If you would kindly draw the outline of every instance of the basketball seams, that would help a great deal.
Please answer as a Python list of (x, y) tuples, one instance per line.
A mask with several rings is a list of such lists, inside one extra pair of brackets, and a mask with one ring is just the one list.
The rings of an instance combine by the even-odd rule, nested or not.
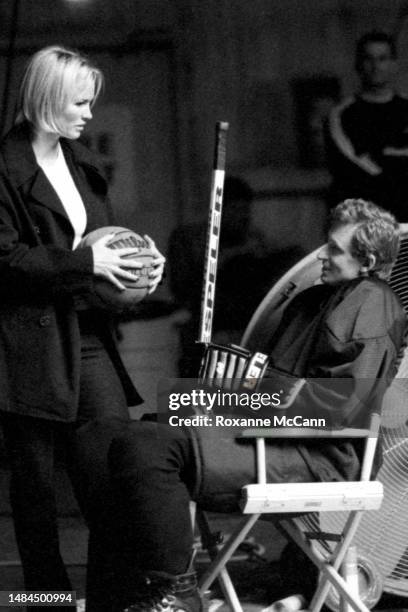
[(130, 268), (124, 267), (123, 269), (135, 276), (135, 281), (120, 279), (127, 289), (123, 293), (106, 280), (101, 278), (95, 279), (95, 298), (98, 302), (93, 304), (98, 307), (107, 308), (116, 312), (131, 312), (136, 306), (139, 301), (148, 295), (150, 280), (149, 276), (153, 268), (152, 264), (154, 259), (149, 242), (131, 230), (115, 226), (109, 226), (92, 231), (83, 238), (79, 247), (91, 246), (97, 240), (109, 233), (114, 234), (106, 244), (108, 248), (115, 250), (123, 248), (137, 248), (139, 252), (122, 255), (123, 259), (139, 261), (144, 264), (142, 268)]
[(113, 249), (124, 248), (139, 248), (151, 251), (150, 250), (149, 244), (146, 239), (140, 237), (134, 232), (127, 230), (121, 230), (116, 232), (112, 238), (107, 244), (108, 247)]
[[(121, 256), (124, 259), (140, 260), (146, 259), (147, 261), (143, 263), (143, 267), (138, 269), (126, 268), (126, 271), (131, 273), (134, 277), (148, 277), (152, 269), (152, 263), (153, 259), (148, 242), (133, 232), (126, 230), (121, 230), (116, 232), (112, 239), (107, 244), (108, 247), (114, 250), (121, 248), (137, 248), (142, 249), (142, 252), (139, 251), (136, 255), (130, 254)], [(134, 287), (124, 281), (127, 288), (132, 289), (141, 288), (140, 282)]]
[[(133, 231), (125, 229), (118, 229), (112, 228), (114, 235), (108, 242), (106, 246), (114, 250), (122, 248), (138, 248), (143, 250), (135, 254), (127, 254), (122, 256), (122, 259), (137, 260), (146, 260), (141, 268), (136, 269), (132, 268), (125, 268), (126, 271), (146, 282), (153, 267), (152, 264), (154, 258), (151, 253), (149, 244), (146, 239), (142, 238)], [(139, 290), (145, 288), (144, 284), (139, 282), (134, 284), (130, 281), (123, 281), (128, 290)]]

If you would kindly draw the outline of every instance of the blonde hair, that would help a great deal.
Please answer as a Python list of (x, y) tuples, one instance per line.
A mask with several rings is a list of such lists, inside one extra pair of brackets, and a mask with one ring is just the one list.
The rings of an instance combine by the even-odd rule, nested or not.
[(43, 49), (34, 54), (28, 64), (21, 83), (17, 111), (16, 124), (26, 120), (33, 126), (62, 135), (59, 123), (59, 119), (64, 108), (74, 94), (76, 88), (80, 82), (93, 82), (95, 90), (92, 105), (102, 89), (104, 80), (101, 71), (92, 64), (88, 59), (77, 52), (58, 46), (51, 46)]
[(360, 199), (347, 199), (335, 207), (331, 214), (331, 226), (346, 224), (355, 224), (356, 228), (351, 241), (351, 250), (353, 255), (364, 264), (371, 253), (375, 256), (376, 262), (372, 274), (384, 279), (388, 278), (398, 255), (400, 244), (400, 238), (399, 225), (392, 214), (374, 203)]

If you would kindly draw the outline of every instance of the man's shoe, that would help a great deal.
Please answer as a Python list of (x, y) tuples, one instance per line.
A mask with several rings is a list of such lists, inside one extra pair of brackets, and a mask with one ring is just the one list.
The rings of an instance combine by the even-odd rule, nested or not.
[(202, 600), (197, 588), (196, 572), (191, 572), (175, 576), (162, 572), (151, 572), (145, 576), (144, 582), (138, 590), (136, 598), (134, 602), (123, 610), (123, 612), (203, 612), (204, 609)]

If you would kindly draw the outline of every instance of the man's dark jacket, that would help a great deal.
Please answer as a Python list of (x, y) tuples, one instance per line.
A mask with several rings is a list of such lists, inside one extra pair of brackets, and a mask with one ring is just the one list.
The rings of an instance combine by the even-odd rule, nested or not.
[[(93, 260), (91, 247), (72, 251), (73, 229), (61, 202), (36, 160), (29, 139), (28, 126), (22, 124), (12, 129), (0, 145), (0, 411), (9, 412), (67, 422), (75, 421), (79, 394), (80, 356), (80, 335), (75, 304), (81, 299), (92, 294), (94, 290)], [(112, 223), (105, 179), (95, 156), (78, 142), (61, 139), (61, 145), (68, 165), (87, 211), (87, 232)], [(105, 344), (122, 381), (129, 405), (141, 402), (123, 366), (109, 329), (109, 323), (105, 314), (95, 312)]]
[[(397, 361), (403, 345), (406, 325), (406, 316), (398, 298), (386, 283), (373, 277), (353, 280), (336, 286), (318, 285), (300, 293), (288, 306), (281, 322), (272, 339), (270, 359), (273, 366), (296, 377), (303, 377), (308, 380), (287, 412), (288, 416), (301, 415), (326, 418), (328, 427), (359, 426), (366, 425), (363, 414), (380, 410), (384, 392), (396, 373)], [(195, 428), (196, 463), (199, 475), (195, 496), (205, 507), (216, 509), (233, 503), (238, 484), (245, 474), (249, 483), (255, 480), (255, 464), (252, 445), (234, 440), (234, 431), (221, 427)], [(317, 441), (305, 444), (302, 440), (285, 442), (283, 430), (282, 442), (267, 445), (267, 462), (271, 481), (293, 482), (305, 480), (308, 471), (311, 480), (325, 481), (354, 479), (359, 474), (359, 457), (353, 442), (345, 441), (336, 443)], [(239, 435), (239, 429), (235, 427), (235, 435)], [(249, 416), (259, 416), (253, 412)]]

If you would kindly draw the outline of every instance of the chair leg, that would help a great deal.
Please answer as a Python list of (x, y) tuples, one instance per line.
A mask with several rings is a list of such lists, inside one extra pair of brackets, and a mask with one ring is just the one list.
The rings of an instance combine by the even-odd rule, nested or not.
[[(357, 530), (359, 524), (363, 516), (363, 512), (355, 511), (350, 513), (350, 514), (343, 529), (344, 537), (336, 547), (332, 554), (330, 563), (327, 563), (327, 561), (323, 560), (323, 564), (320, 568), (323, 572), (329, 568), (335, 575), (339, 576), (339, 571), (344, 558)], [(330, 583), (334, 582), (329, 578), (326, 580), (322, 580), (311, 602), (311, 609), (313, 608), (315, 612), (319, 612), (326, 599), (330, 588)], [(361, 603), (361, 604), (366, 611), (368, 608)]]
[(222, 590), (228, 603), (234, 612), (242, 612), (242, 608), (230, 577), (225, 566), (235, 551), (246, 537), (259, 517), (259, 514), (249, 516), (245, 521), (240, 524), (220, 550), (216, 537), (211, 533), (207, 518), (203, 512), (199, 510), (197, 512), (197, 520), (203, 540), (203, 546), (208, 550), (211, 560), (211, 564), (207, 570), (199, 580), (199, 589), (201, 594), (205, 593), (217, 577)]
[(352, 608), (358, 612), (368, 612), (368, 608), (363, 603), (352, 587), (340, 576), (339, 571), (344, 558), (349, 548), (363, 514), (359, 511), (355, 511), (350, 514), (343, 531), (344, 537), (337, 545), (329, 560), (320, 552), (316, 549), (313, 549), (305, 535), (300, 531), (288, 520), (282, 521), (281, 525), (287, 533), (300, 547), (318, 568), (321, 573), (321, 578), (315, 593), (308, 609), (312, 612), (319, 612), (324, 604), (332, 585), (337, 589), (340, 595)]

